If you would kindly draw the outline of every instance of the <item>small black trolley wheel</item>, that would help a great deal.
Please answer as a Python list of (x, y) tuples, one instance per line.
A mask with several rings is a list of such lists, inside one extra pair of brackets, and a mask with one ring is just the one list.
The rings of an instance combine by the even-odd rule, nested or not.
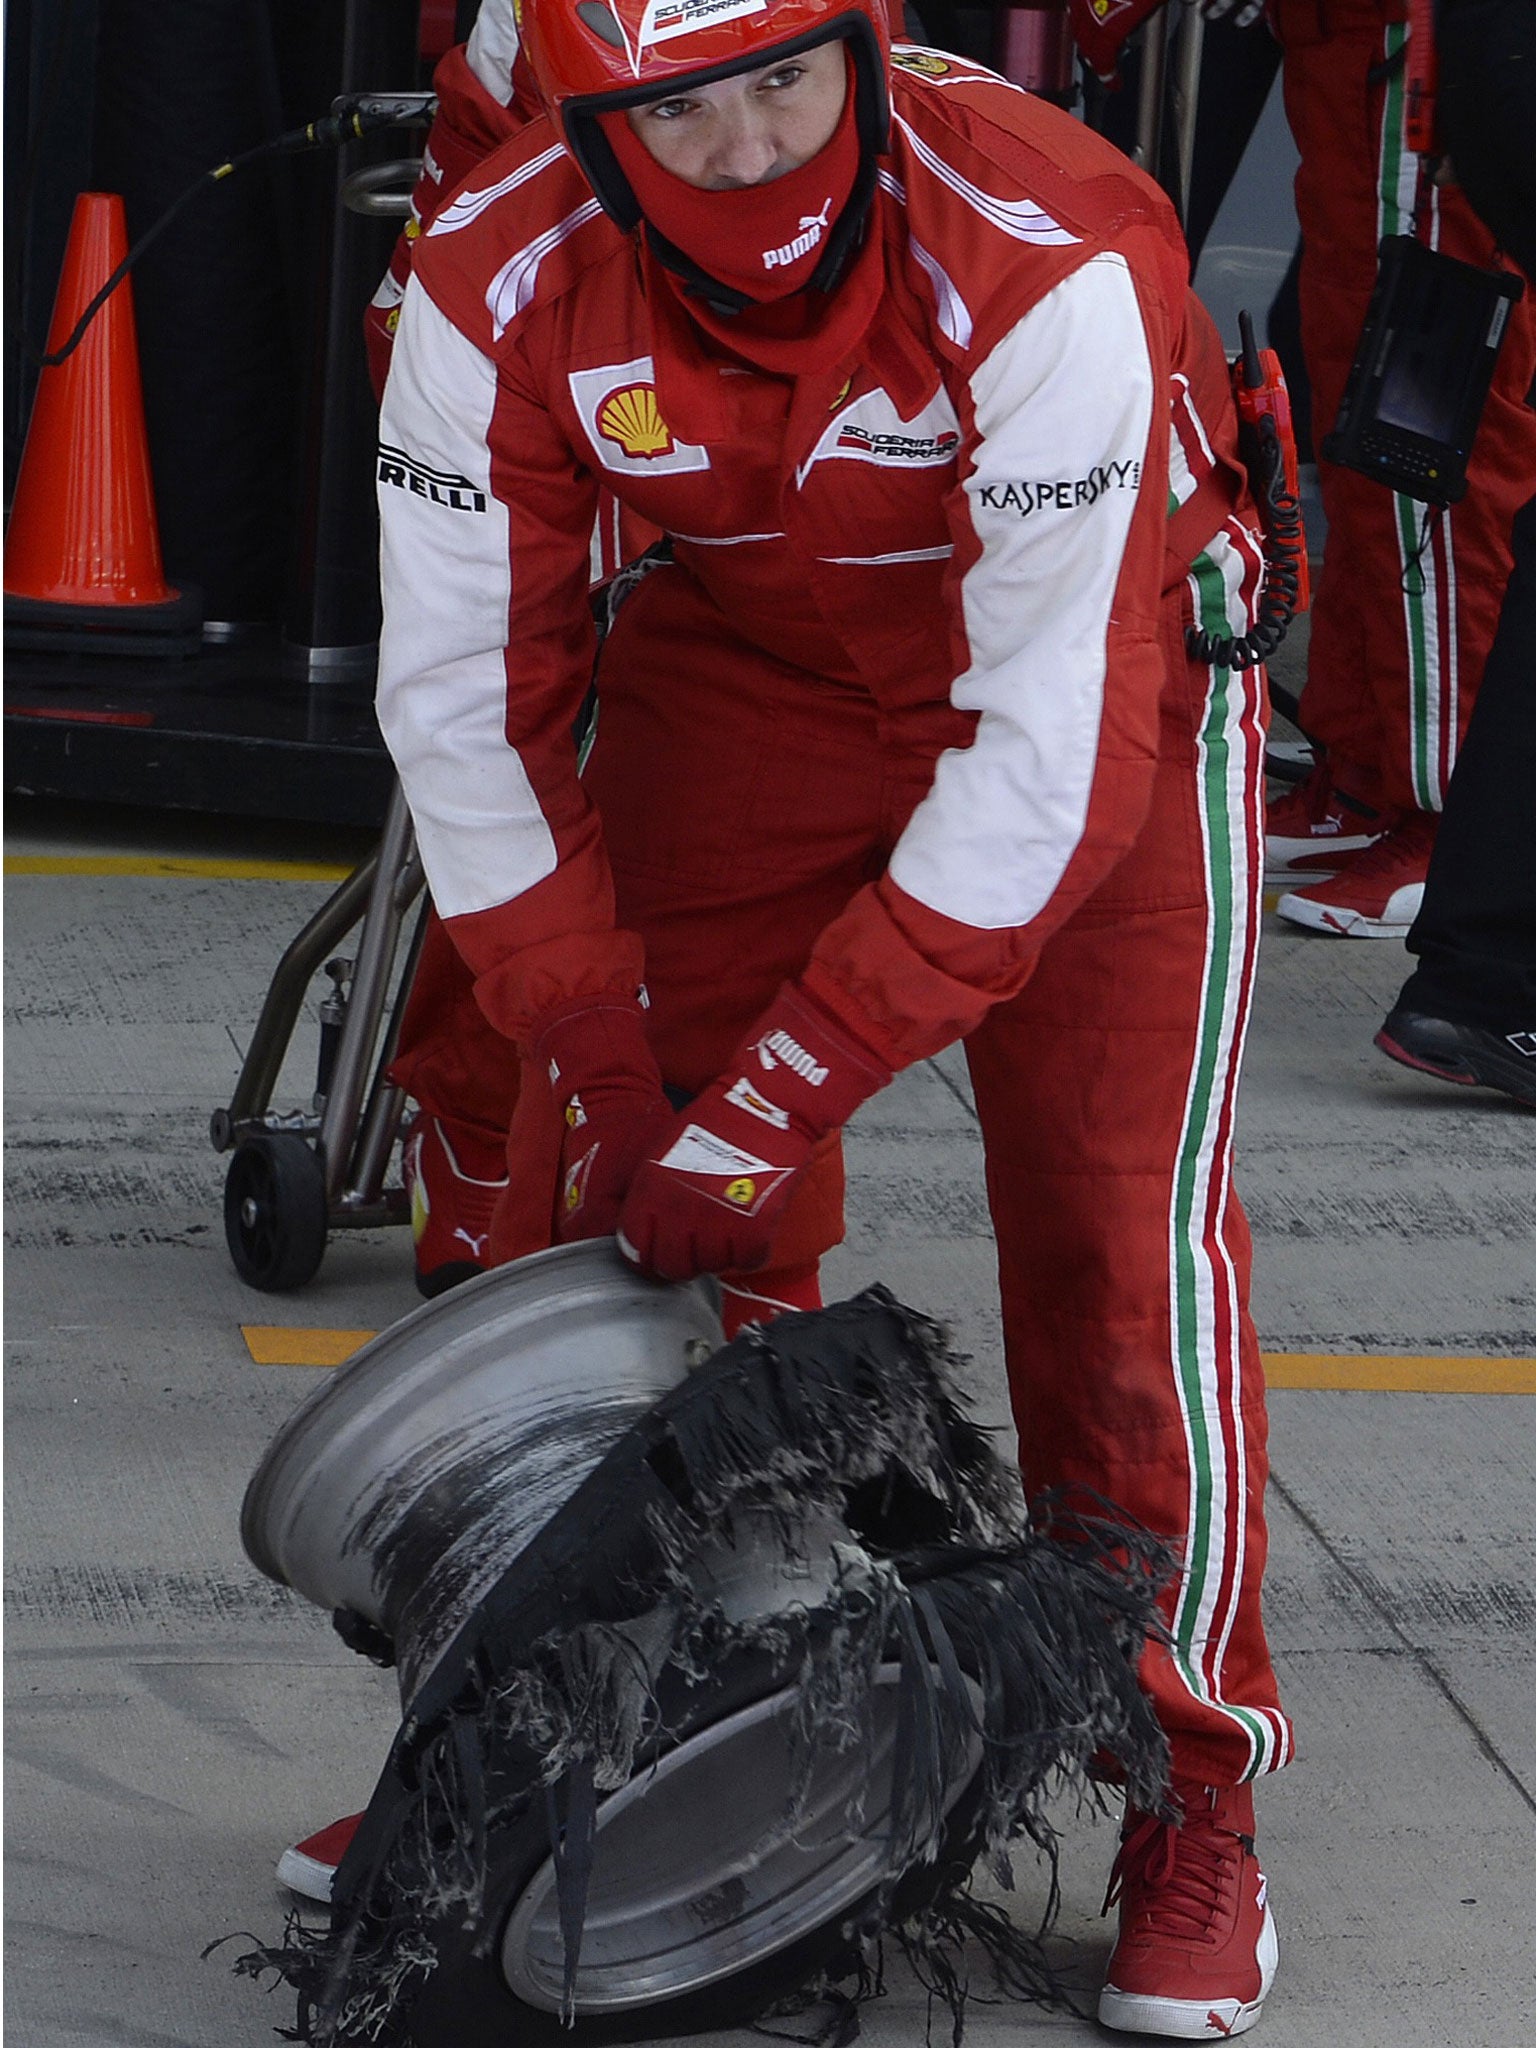
[(323, 1167), (317, 1154), (303, 1138), (293, 1133), (263, 1133), (247, 1139), (235, 1149), (226, 1177), (224, 1200), (225, 1236), (235, 1268), (244, 1281), (262, 1291), (281, 1292), (300, 1287), (316, 1274), (327, 1243), (328, 1208)]

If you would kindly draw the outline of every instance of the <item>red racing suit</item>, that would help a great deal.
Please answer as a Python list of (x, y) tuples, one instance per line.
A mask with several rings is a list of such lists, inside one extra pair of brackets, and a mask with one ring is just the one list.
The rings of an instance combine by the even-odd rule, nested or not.
[[(1182, 1565), (1167, 1602), (1171, 1642), (1148, 1651), (1144, 1674), (1182, 1771), (1216, 1784), (1278, 1766), (1290, 1751), (1259, 1615), (1266, 1460), (1262, 1376), (1247, 1301), (1249, 1236), (1229, 1175), (1233, 1109), (1256, 937), (1263, 676), (1190, 662), (1185, 626), (1242, 629), (1258, 583), (1220, 346), (1192, 298), (1178, 226), (1158, 189), (1075, 121), (956, 59), (897, 49), (892, 139), (864, 244), (838, 291), (866, 295), (870, 319), (834, 361), (776, 376), (715, 348), (595, 199), (544, 121), (485, 162), (419, 240), (383, 406), (380, 494), (386, 603), (378, 711), (411, 805), (434, 899), (494, 1028), (524, 1050), (540, 1014), (581, 994), (649, 989), (651, 1038), (670, 1087), (704, 1086), (789, 975), (895, 1070), (965, 1037), (986, 1151), (1013, 1399), (1029, 1489), (1094, 1489), (1173, 1540)], [(597, 742), (580, 778), (571, 727), (592, 672), (587, 546), (599, 484), (672, 537), (675, 561), (640, 584), (602, 649)], [(526, 1066), (510, 1158), (525, 1184), (550, 1166), (548, 1091)], [(815, 1174), (788, 1237), (814, 1253), (841, 1235)]]
[[(1301, 710), (1307, 728), (1330, 751), (1337, 781), (1371, 803), (1438, 812), (1475, 699), (1511, 566), (1509, 539), (1515, 512), (1536, 490), (1536, 418), (1524, 401), (1536, 371), (1536, 299), (1529, 291), (1512, 314), (1470, 463), (1466, 496), (1440, 515), (1358, 473), (1318, 461), (1327, 531), (1324, 561), (1312, 600), (1308, 674)], [(1495, 242), (1456, 187), (1434, 187), (1406, 142), (1408, 0), (1272, 0), (1271, 17), (1284, 49), (1284, 102), (1301, 159), (1294, 189), (1303, 248), (1300, 284), (1302, 342), (1312, 387), (1315, 441), (1333, 427), (1374, 284), (1380, 238), (1410, 232), (1452, 256), (1485, 268), (1494, 261)]]

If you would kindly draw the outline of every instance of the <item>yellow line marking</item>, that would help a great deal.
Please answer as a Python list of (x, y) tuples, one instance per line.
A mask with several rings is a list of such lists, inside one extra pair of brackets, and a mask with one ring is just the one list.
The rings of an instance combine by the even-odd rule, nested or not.
[(342, 1364), (378, 1333), (373, 1330), (355, 1330), (269, 1326), (240, 1326), (253, 1362), (258, 1365), (333, 1367)]
[(6, 875), (46, 875), (188, 877), (220, 879), (263, 879), (301, 881), (340, 881), (352, 873), (352, 868), (342, 863), (140, 855), (59, 856), (10, 854), (3, 859)]
[[(1268, 1386), (1281, 1389), (1507, 1394), (1536, 1394), (1536, 1358), (1512, 1357), (1303, 1354), (1266, 1352), (1262, 1354)], [(273, 1366), (333, 1367), (344, 1363), (378, 1331), (241, 1325), (241, 1330), (254, 1364)]]
[(1272, 1388), (1287, 1388), (1441, 1393), (1536, 1394), (1536, 1358), (1429, 1355), (1335, 1355), (1263, 1353), (1267, 1384)]

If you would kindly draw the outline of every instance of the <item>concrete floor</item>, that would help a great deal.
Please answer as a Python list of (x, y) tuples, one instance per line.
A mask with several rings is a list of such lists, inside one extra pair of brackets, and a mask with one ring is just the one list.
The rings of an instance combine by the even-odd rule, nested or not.
[[(221, 1236), (222, 1162), (206, 1142), (278, 955), (329, 885), (252, 865), (353, 856), (355, 844), (326, 835), (18, 805), (7, 834), (7, 2020), (18, 2048), (257, 2048), (293, 2015), (199, 1951), (233, 1930), (274, 1936), (285, 1915), (271, 1866), (283, 1844), (366, 1800), (396, 1720), (389, 1679), (341, 1649), (325, 1616), (260, 1578), (241, 1553), (236, 1522), (243, 1487), (274, 1430), (314, 1381), (313, 1369), (253, 1365), (242, 1324), (378, 1329), (416, 1305), (402, 1230), (334, 1238), (319, 1276), (300, 1296), (255, 1296), (233, 1274)], [(1337, 1391), (1301, 1385), (1274, 1390), (1270, 1630), (1302, 1757), (1260, 1792), (1260, 1832), (1281, 1934), (1281, 1970), (1259, 2036), (1271, 2048), (1500, 2048), (1536, 2039), (1536, 1489), (1536, 1401), (1512, 1392)], [(1535, 1122), (1500, 1096), (1420, 1081), (1374, 1052), (1370, 1038), (1406, 971), (1401, 945), (1315, 939), (1269, 920), (1244, 1088), (1238, 1174), (1257, 1238), (1257, 1322), (1270, 1352), (1338, 1355), (1343, 1378), (1410, 1379), (1381, 1354), (1460, 1358), (1453, 1385), (1536, 1384), (1509, 1367), (1536, 1354)], [(958, 1062), (950, 1056), (911, 1071), (858, 1118), (850, 1137), (852, 1230), (829, 1275), (837, 1295), (877, 1278), (952, 1326), (971, 1357), (984, 1418), (1002, 1419), (999, 1336), (976, 1131)], [(1068, 1832), (1062, 1953), (1089, 1984), (1109, 1945), (1097, 1908), (1114, 1841), (1106, 1823)], [(870, 2048), (915, 2048), (927, 2024), (921, 1990), (900, 1976), (863, 2021)], [(1013, 2006), (975, 2005), (969, 2039), (1092, 2038), (1092, 2025)], [(310, 1089), (308, 1040), (278, 1096), (296, 1107)]]

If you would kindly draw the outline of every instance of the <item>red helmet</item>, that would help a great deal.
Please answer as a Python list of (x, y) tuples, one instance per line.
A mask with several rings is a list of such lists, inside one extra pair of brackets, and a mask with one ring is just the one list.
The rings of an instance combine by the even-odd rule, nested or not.
[[(846, 39), (853, 66), (855, 119), (861, 161), (852, 192), (831, 232), (812, 283), (831, 291), (858, 239), (875, 189), (878, 157), (887, 146), (890, 120), (890, 32), (887, 0), (515, 0), (523, 46), (546, 106), (606, 213), (626, 232), (638, 227), (643, 211), (598, 118), (666, 94), (686, 80), (691, 88), (762, 67), (834, 38)], [(647, 223), (648, 239), (659, 257), (722, 311), (740, 311), (750, 300), (699, 268), (692, 258)]]
[(770, 63), (779, 50), (792, 51), (841, 35), (849, 38), (871, 82), (878, 81), (882, 144), (888, 117), (887, 81), (890, 50), (890, 20), (887, 0), (515, 0), (523, 46), (547, 108), (570, 140), (571, 112), (594, 113), (656, 97), (684, 78), (698, 84)]

